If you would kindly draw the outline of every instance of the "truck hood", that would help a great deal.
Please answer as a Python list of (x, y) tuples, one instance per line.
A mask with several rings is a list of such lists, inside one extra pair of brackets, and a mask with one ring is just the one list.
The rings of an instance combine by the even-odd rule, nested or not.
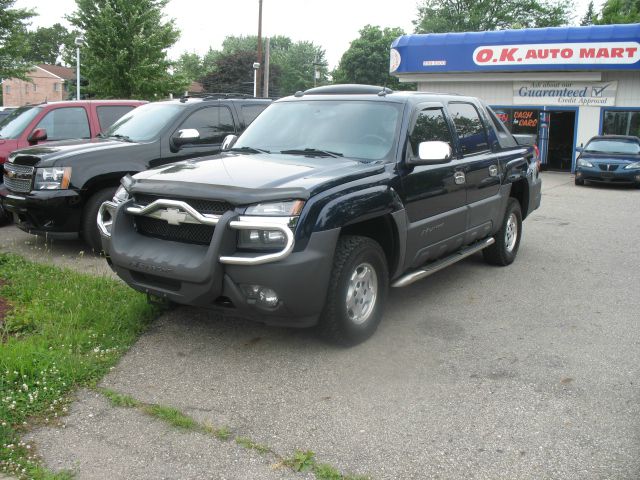
[(242, 196), (242, 192), (250, 196), (259, 195), (260, 190), (268, 197), (275, 195), (293, 195), (307, 197), (314, 191), (327, 189), (339, 184), (378, 174), (385, 171), (385, 163), (366, 163), (341, 157), (314, 157), (278, 154), (223, 153), (212, 157), (184, 161), (138, 173), (134, 176), (135, 184), (134, 190), (155, 191), (178, 195), (183, 191), (189, 192), (193, 195), (205, 195), (214, 191), (218, 194), (224, 190), (233, 197)]
[(108, 139), (93, 139), (91, 140), (74, 140), (58, 142), (53, 142), (32, 147), (24, 148), (17, 151), (14, 159), (15, 163), (25, 165), (44, 167), (57, 166), (73, 166), (73, 163), (77, 157), (86, 159), (87, 155), (97, 154), (103, 156), (105, 150), (118, 150), (118, 155), (122, 155), (126, 151), (128, 156), (131, 151), (135, 151), (142, 144)]

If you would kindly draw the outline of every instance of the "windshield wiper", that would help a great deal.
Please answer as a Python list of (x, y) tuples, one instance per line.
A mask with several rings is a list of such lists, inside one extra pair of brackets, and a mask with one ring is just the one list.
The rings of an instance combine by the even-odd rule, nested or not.
[(279, 153), (286, 154), (298, 155), (317, 156), (327, 156), (336, 158), (337, 157), (343, 157), (342, 153), (312, 148), (306, 148), (304, 149), (297, 149), (283, 150)]
[(114, 138), (127, 142), (133, 142), (133, 141), (129, 136), (118, 134), (112, 134), (107, 136), (109, 137), (107, 138)]
[(229, 150), (232, 151), (248, 152), (252, 153), (264, 153), (268, 154), (272, 153), (269, 150), (261, 149), (253, 147), (244, 146), (242, 147), (234, 147)]

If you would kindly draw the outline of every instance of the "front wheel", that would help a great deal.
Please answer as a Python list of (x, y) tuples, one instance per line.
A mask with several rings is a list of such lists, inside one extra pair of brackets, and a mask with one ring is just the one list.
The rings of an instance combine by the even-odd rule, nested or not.
[(585, 183), (584, 179), (580, 179), (576, 177), (575, 176), (574, 181), (575, 185), (578, 186), (583, 186)]
[(97, 224), (97, 219), (98, 211), (103, 202), (111, 200), (115, 193), (117, 187), (111, 187), (109, 188), (102, 189), (93, 194), (87, 201), (84, 208), (83, 217), (83, 237), (86, 243), (92, 248), (95, 253), (102, 253), (102, 246), (100, 233)]
[(494, 237), (495, 241), (492, 245), (483, 250), (483, 255), (486, 262), (494, 265), (505, 266), (511, 264), (515, 260), (518, 250), (522, 233), (522, 217), (520, 203), (515, 199), (510, 197), (508, 201), (504, 218), (500, 229)]
[(336, 249), (325, 308), (320, 319), (319, 327), (323, 335), (331, 341), (346, 346), (352, 346), (364, 341), (373, 335), (381, 320), (389, 284), (387, 263), (385, 255), (378, 243), (368, 237), (356, 236), (344, 236), (339, 239)]

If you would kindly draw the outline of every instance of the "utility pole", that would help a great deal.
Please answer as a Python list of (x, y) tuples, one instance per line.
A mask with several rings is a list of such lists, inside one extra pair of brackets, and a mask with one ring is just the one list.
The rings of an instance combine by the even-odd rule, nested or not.
[(267, 98), (269, 97), (269, 81), (270, 59), (270, 38), (267, 36), (265, 44), (265, 50), (264, 73), (264, 97)]
[(259, 12), (258, 27), (257, 50), (257, 58), (256, 62), (261, 65), (256, 73), (256, 87), (255, 89), (258, 95), (262, 96), (261, 81), (262, 65), (263, 61), (262, 58), (262, 5), (263, 1), (259, 0)]

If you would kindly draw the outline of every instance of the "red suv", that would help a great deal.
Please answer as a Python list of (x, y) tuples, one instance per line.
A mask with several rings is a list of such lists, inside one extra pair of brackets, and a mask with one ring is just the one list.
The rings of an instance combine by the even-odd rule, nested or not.
[(41, 142), (72, 139), (89, 139), (111, 126), (116, 120), (129, 111), (146, 102), (135, 100), (98, 100), (84, 101), (65, 101), (45, 103), (37, 105), (29, 105), (16, 109), (0, 123), (0, 166), (4, 163), (11, 152), (15, 150), (37, 144)]

